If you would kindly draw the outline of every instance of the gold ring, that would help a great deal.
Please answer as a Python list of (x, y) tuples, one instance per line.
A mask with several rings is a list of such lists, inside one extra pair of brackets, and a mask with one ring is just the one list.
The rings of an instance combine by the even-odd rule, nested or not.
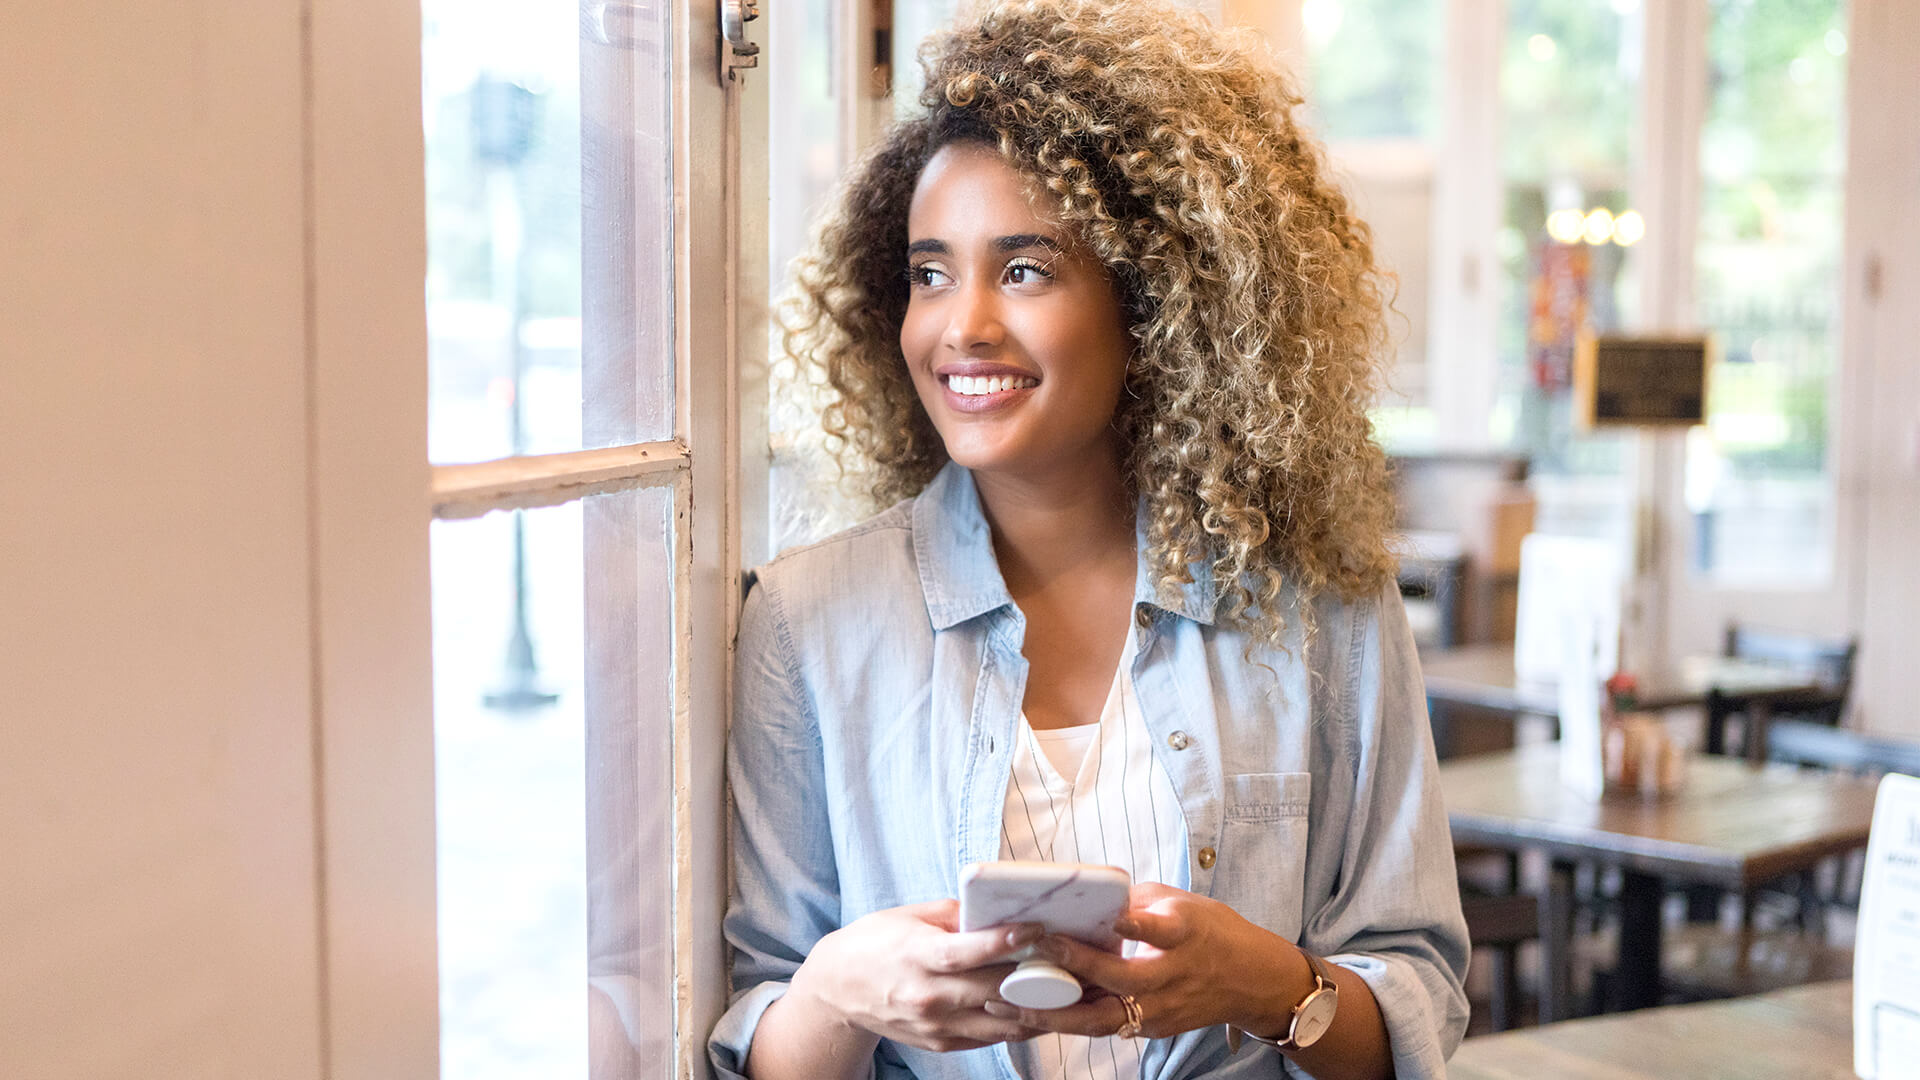
[(1122, 1039), (1131, 1039), (1137, 1037), (1140, 1033), (1143, 1022), (1143, 1010), (1135, 998), (1128, 994), (1119, 994), (1119, 999), (1125, 1010), (1126, 1018), (1114, 1036)]

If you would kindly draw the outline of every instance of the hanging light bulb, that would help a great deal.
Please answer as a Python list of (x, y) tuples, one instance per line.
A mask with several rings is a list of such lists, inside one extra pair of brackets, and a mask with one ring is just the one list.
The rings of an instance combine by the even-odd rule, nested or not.
[(1600, 207), (1589, 212), (1584, 218), (1584, 240), (1591, 245), (1604, 244), (1610, 240), (1613, 230), (1613, 216), (1606, 208)]
[(1583, 233), (1584, 217), (1578, 209), (1562, 209), (1554, 212), (1547, 217), (1546, 227), (1549, 234), (1555, 241), (1564, 244), (1578, 243)]
[(1645, 222), (1643, 217), (1638, 211), (1628, 210), (1623, 212), (1614, 219), (1612, 229), (1612, 238), (1614, 243), (1623, 247), (1631, 246), (1645, 236)]

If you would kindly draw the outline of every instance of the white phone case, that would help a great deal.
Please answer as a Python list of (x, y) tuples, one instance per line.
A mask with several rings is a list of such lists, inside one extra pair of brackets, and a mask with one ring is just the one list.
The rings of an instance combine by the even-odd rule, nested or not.
[(1041, 923), (1050, 933), (1063, 934), (1116, 952), (1122, 941), (1111, 925), (1128, 907), (1130, 876), (1119, 868), (1094, 864), (1003, 860), (970, 864), (961, 875), (960, 929), (966, 931), (1016, 923)]

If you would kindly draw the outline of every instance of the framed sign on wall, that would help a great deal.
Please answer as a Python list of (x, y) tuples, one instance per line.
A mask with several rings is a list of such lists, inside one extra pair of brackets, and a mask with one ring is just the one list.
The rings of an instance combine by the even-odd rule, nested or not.
[(1573, 376), (1574, 418), (1580, 430), (1626, 426), (1691, 426), (1705, 423), (1712, 342), (1708, 336), (1662, 336), (1582, 335), (1576, 350)]

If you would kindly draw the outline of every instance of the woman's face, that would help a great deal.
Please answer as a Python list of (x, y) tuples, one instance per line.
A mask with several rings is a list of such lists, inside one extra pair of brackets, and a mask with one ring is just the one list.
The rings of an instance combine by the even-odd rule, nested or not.
[(1118, 448), (1112, 425), (1132, 344), (1115, 284), (1103, 264), (1028, 198), (1023, 180), (992, 148), (958, 142), (940, 149), (926, 165), (913, 195), (908, 219), (910, 297), (899, 342), (921, 401), (954, 461), (968, 469), (1028, 476), (1117, 460)]

